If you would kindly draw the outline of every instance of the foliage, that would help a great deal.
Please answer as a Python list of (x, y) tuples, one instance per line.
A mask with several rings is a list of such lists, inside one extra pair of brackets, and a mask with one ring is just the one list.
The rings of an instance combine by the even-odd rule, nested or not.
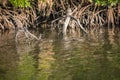
[(119, 1), (120, 0), (108, 0), (110, 5), (112, 6), (116, 5)]
[(102, 6), (108, 5), (109, 6), (113, 6), (117, 4), (119, 2), (120, 2), (119, 0), (90, 0), (88, 1), (93, 2), (97, 5)]
[(10, 0), (11, 3), (16, 7), (30, 7), (30, 1), (28, 0)]
[[(11, 3), (16, 7), (24, 7), (22, 8), (27, 7), (31, 7), (31, 4), (30, 4), (32, 1), (32, 0), (10, 0)], [(45, 2), (47, 0), (42, 0), (40, 1)], [(33, 0), (33, 1), (34, 2), (38, 1), (37, 0)]]

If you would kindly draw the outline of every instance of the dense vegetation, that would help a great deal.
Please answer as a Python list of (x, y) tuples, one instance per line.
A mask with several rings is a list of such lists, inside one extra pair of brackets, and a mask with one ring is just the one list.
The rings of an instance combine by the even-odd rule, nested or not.
[[(70, 14), (70, 17), (74, 18), (69, 22), (68, 20), (68, 25), (71, 31), (68, 32), (79, 30), (80, 30), (77, 24), (76, 25), (76, 21), (78, 21), (78, 24), (85, 28), (91, 27), (92, 28), (96, 26), (101, 26), (108, 25), (110, 28), (110, 26), (114, 28), (115, 25), (119, 25), (120, 23), (120, 5), (119, 0), (0, 0), (0, 30), (3, 31), (7, 29), (12, 29), (25, 27), (34, 27), (39, 26), (44, 23), (56, 24), (56, 23), (60, 26), (57, 26), (57, 25), (53, 27), (54, 26), (45, 27), (48, 28), (57, 29), (58, 32), (61, 32), (61, 28), (64, 26), (67, 12), (68, 8), (70, 8), (72, 14)], [(72, 31), (71, 29), (72, 27)]]

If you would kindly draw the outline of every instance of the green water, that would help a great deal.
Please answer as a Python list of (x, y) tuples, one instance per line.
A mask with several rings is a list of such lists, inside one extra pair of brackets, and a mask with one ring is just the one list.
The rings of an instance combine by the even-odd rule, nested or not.
[(63, 40), (56, 36), (56, 34), (52, 33), (46, 34), (45, 38), (39, 42), (38, 42), (34, 40), (29, 41), (27, 40), (20, 40), (19, 43), (15, 43), (14, 33), (9, 33), (2, 35), (1, 34), (0, 43), (0, 80), (120, 80), (120, 31), (116, 30), (113, 34), (113, 32), (108, 30), (108, 31), (103, 30), (101, 31), (97, 31), (88, 35), (82, 35), (78, 37), (70, 38), (70, 37), (65, 40)]

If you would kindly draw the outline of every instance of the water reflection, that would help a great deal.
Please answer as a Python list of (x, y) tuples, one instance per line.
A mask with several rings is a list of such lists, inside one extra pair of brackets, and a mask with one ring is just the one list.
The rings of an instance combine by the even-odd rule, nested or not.
[(36, 63), (36, 59), (34, 59), (35, 55), (31, 54), (34, 52), (35, 53), (34, 49), (35, 50), (37, 51), (37, 48), (32, 48), (36, 46), (35, 43), (30, 42), (30, 43), (23, 42), (19, 44), (17, 43), (15, 43), (14, 34), (13, 32), (6, 35), (2, 35), (4, 36), (0, 38), (0, 45), (1, 43), (0, 48), (0, 80), (34, 80), (35, 77), (34, 77), (36, 73), (36, 69), (35, 65)]
[(67, 38), (67, 40), (62, 40), (57, 37), (54, 33), (52, 34), (47, 34), (46, 38), (44, 38), (41, 42), (37, 42), (33, 40), (28, 42), (27, 41), (23, 41), (16, 45), (16, 44), (14, 40), (14, 33), (10, 33), (7, 35), (2, 36), (0, 39), (0, 80), (120, 80), (120, 75), (119, 77), (120, 71), (120, 32), (117, 28), (117, 30), (113, 32), (112, 30), (104, 29), (100, 29), (100, 31), (98, 30), (93, 31), (88, 35), (81, 35), (81, 37)]
[(36, 69), (34, 65), (35, 65), (35, 61), (32, 56), (27, 53), (24, 53), (24, 55), (20, 56), (19, 62), (17, 68), (17, 73), (18, 71), (17, 75), (17, 79), (15, 80), (34, 80), (35, 77), (34, 76), (36, 72)]
[[(14, 75), (13, 72), (17, 71), (15, 70), (17, 65), (15, 64), (18, 62), (16, 62), (18, 59), (18, 55), (16, 54), (15, 45), (13, 38), (14, 37), (9, 36), (7, 32), (6, 35), (5, 33), (3, 37), (3, 34), (1, 38), (0, 39), (0, 80), (6, 80), (11, 79), (11, 80), (15, 78), (10, 77)], [(12, 34), (14, 33), (9, 33)], [(10, 73), (12, 74), (9, 74)]]
[[(55, 58), (57, 59), (55, 64), (57, 65), (54, 68), (52, 75), (50, 76), (50, 80), (119, 80), (120, 78), (119, 76), (120, 72), (120, 65), (119, 61), (120, 57), (120, 45), (115, 43), (114, 36), (118, 34), (112, 34), (111, 30), (107, 30), (109, 31), (105, 31), (102, 35), (100, 34), (90, 35), (90, 39), (88, 36), (85, 40), (84, 38), (84, 42), (73, 42), (75, 41), (70, 42), (71, 47), (67, 50), (60, 46), (57, 45), (60, 45), (58, 41), (54, 48), (56, 53)], [(96, 38), (94, 37), (99, 36)], [(64, 42), (63, 43), (65, 46)], [(57, 46), (57, 51), (56, 49)], [(95, 38), (92, 38), (93, 37)]]
[(40, 45), (40, 48), (41, 50), (38, 56), (39, 56), (38, 63), (39, 61), (38, 66), (38, 71), (39, 69), (37, 76), (37, 80), (49, 80), (49, 76), (51, 75), (52, 69), (52, 65), (54, 65), (55, 58), (54, 60), (53, 56), (55, 53), (53, 51), (53, 47), (52, 43), (46, 40), (47, 41), (43, 41)]

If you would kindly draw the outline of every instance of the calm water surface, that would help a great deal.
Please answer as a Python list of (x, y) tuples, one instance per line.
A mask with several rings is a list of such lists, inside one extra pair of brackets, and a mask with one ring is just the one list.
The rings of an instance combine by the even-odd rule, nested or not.
[(34, 40), (19, 39), (18, 43), (15, 42), (14, 33), (12, 32), (6, 33), (0, 36), (0, 80), (120, 80), (120, 32), (118, 29), (114, 32), (110, 31), (112, 30), (106, 30), (102, 29), (94, 32), (90, 31), (89, 35), (83, 35), (75, 37), (69, 37), (65, 40), (63, 40), (59, 38), (53, 33), (49, 33), (44, 36), (44, 39), (39, 42)]

